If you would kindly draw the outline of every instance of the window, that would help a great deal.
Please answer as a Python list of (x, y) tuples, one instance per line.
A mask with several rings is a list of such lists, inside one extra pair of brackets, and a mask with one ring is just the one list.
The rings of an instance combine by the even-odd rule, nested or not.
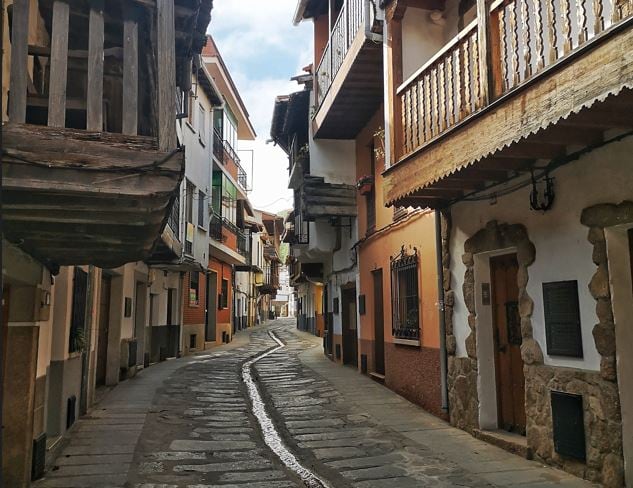
[(193, 222), (193, 201), (194, 197), (195, 187), (191, 182), (187, 181), (186, 184), (186, 193), (185, 197), (186, 205), (186, 220), (189, 224)]
[(187, 121), (191, 126), (193, 129), (193, 120), (194, 104), (194, 100), (195, 98), (193, 93), (189, 91), (187, 98)]
[(204, 192), (198, 190), (198, 226), (205, 228), (205, 208), (206, 196)]
[(221, 288), (221, 292), (219, 304), (219, 308), (222, 309), (227, 309), (228, 307), (228, 280), (224, 279), (222, 279)]
[(237, 189), (229, 179), (221, 172), (213, 172), (213, 186), (212, 207), (215, 214), (221, 216), (225, 222), (233, 225), (237, 225)]
[(198, 118), (198, 132), (199, 140), (204, 143), (206, 139), (206, 112), (203, 106), (199, 104), (198, 109), (199, 109)]
[(222, 114), (224, 114), (223, 121), (223, 137), (234, 150), (237, 150), (238, 141), (237, 130), (237, 124), (235, 118), (229, 110), (226, 107)]
[(417, 250), (412, 254), (408, 255), (403, 245), (400, 254), (391, 260), (392, 326), (392, 333), (395, 338), (420, 341), (419, 317), (418, 276), (418, 263)]
[(199, 304), (199, 272), (191, 272), (190, 275), (189, 300), (189, 307), (197, 307)]

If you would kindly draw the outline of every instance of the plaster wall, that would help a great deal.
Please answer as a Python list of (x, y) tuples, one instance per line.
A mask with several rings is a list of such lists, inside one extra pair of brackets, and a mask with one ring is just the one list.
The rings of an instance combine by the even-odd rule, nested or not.
[(444, 25), (435, 23), (430, 18), (431, 10), (408, 7), (402, 21), (402, 40), (403, 50), (402, 54), (403, 74), (403, 79), (406, 80), (438, 52), (449, 41), (457, 34), (457, 1), (447, 2), (444, 14)]
[(323, 177), (326, 183), (338, 183), (352, 185), (356, 184), (355, 175), (355, 140), (338, 140), (320, 139), (316, 140), (311, 137), (309, 141), (310, 159), (310, 174), (313, 176)]
[[(466, 240), (491, 220), (496, 220), (500, 223), (523, 224), (536, 248), (536, 260), (529, 268), (530, 277), (527, 288), (528, 294), (534, 301), (534, 311), (532, 317), (533, 333), (543, 352), (546, 365), (570, 367), (598, 371), (600, 367), (600, 358), (593, 339), (592, 330), (598, 320), (595, 310), (595, 301), (589, 293), (588, 285), (595, 271), (595, 266), (592, 261), (592, 247), (587, 240), (587, 228), (581, 225), (580, 216), (582, 209), (598, 203), (622, 201), (633, 197), (633, 174), (629, 168), (630, 155), (633, 150), (633, 137), (620, 142), (611, 144), (584, 156), (576, 162), (559, 169), (552, 174), (556, 179), (556, 202), (552, 210), (545, 213), (529, 211), (529, 187), (498, 198), (494, 206), (488, 201), (458, 203), (452, 207), (453, 229), (451, 239), (451, 270), (452, 288), (456, 293), (453, 315), (454, 329), (457, 342), (457, 357), (466, 357), (465, 340), (470, 331), (467, 320), (468, 312), (464, 304), (462, 289), (466, 267), (461, 260)], [(542, 288), (542, 282), (578, 280), (584, 358), (580, 359), (549, 356), (546, 349)], [(603, 191), (609, 187), (608, 195)]]

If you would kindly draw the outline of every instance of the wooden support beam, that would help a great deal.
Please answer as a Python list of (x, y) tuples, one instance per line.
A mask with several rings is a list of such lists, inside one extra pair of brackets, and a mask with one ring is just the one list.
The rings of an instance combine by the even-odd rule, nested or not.
[(165, 151), (173, 150), (177, 146), (176, 129), (176, 72), (175, 37), (174, 0), (157, 0), (157, 15), (158, 83), (158, 107), (159, 129), (158, 137), (160, 150)]
[(69, 21), (69, 6), (65, 1), (59, 0), (55, 0), (53, 6), (52, 34), (51, 39), (51, 61), (49, 91), (48, 120), (48, 125), (54, 127), (65, 127), (66, 97), (67, 77)]
[(138, 17), (135, 6), (128, 3), (124, 4), (124, 23), (123, 46), (124, 51), (123, 70), (123, 96), (122, 133), (129, 135), (136, 135), (138, 132), (138, 67), (139, 63), (138, 48)]
[(476, 106), (483, 107), (488, 105), (493, 88), (493, 82), (489, 66), (491, 62), (489, 48), (490, 37), (489, 12), (489, 0), (477, 0), (478, 41), (479, 82), (481, 99), (476, 101)]
[(103, 0), (91, 0), (89, 23), (89, 39), (87, 81), (87, 100), (86, 104), (87, 116), (87, 130), (100, 132), (103, 131), (103, 86), (104, 64), (104, 31)]
[(30, 0), (14, 0), (13, 5), (13, 14), (11, 40), (11, 71), (10, 82), (9, 113), (10, 121), (17, 123), (24, 123), (26, 119), (26, 103), (28, 79), (28, 42), (29, 20), (29, 8)]

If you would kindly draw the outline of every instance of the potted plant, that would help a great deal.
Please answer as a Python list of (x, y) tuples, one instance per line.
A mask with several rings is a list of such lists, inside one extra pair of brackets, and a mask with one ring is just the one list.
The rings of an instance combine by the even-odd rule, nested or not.
[(370, 194), (373, 189), (374, 183), (374, 179), (373, 175), (365, 175), (360, 178), (357, 182), (357, 188), (361, 195), (366, 195)]

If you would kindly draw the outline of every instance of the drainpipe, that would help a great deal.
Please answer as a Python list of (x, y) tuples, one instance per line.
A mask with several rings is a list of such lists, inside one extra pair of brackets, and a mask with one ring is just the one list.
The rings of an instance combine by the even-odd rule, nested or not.
[(383, 43), (383, 35), (372, 32), (372, 24), (373, 26), (372, 17), (378, 20), (383, 20), (382, 15), (382, 10), (375, 6), (375, 0), (365, 0), (364, 4), (365, 30), (365, 36), (368, 40), (379, 43)]
[(444, 412), (448, 412), (449, 408), (447, 376), (446, 328), (446, 324), (445, 320), (444, 272), (442, 260), (443, 251), (442, 246), (441, 221), (442, 216), (440, 211), (436, 209), (435, 216), (436, 252), (437, 271), (438, 279), (438, 303), (439, 317), (440, 339), (440, 351), (441, 395), (442, 402), (441, 407)]

